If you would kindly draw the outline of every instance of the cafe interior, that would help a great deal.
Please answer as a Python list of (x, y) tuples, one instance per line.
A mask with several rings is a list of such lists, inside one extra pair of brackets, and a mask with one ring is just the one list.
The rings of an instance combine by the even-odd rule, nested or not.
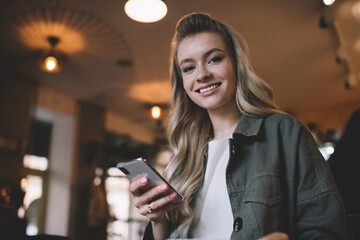
[(307, 125), (319, 141), (319, 149), (326, 160), (331, 156), (352, 113), (360, 107), (360, 0), (259, 0), (253, 1), (219, 0), (163, 0), (20, 0), (12, 1), (0, 0), (0, 239), (22, 239), (39, 236), (49, 239), (84, 239), (131, 240), (140, 239), (148, 220), (134, 208), (129, 189), (129, 180), (116, 167), (117, 163), (140, 157), (145, 158), (161, 172), (171, 156), (165, 131), (171, 90), (169, 75), (169, 48), (176, 24), (180, 17), (190, 12), (204, 12), (234, 27), (246, 40), (249, 46), (252, 65), (256, 73), (273, 87), (276, 102), (280, 109), (294, 116)]

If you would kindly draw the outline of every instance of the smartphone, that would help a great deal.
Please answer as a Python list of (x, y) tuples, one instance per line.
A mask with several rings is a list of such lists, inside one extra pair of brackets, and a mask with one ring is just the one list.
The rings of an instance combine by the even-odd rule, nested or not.
[(128, 162), (122, 162), (117, 164), (117, 168), (123, 172), (132, 182), (142, 177), (146, 176), (148, 180), (148, 184), (142, 188), (142, 191), (145, 192), (150, 189), (154, 187), (165, 183), (169, 186), (169, 190), (158, 196), (155, 200), (167, 195), (172, 192), (176, 192), (178, 196), (176, 199), (172, 200), (174, 202), (180, 202), (183, 200), (183, 196), (162, 177), (160, 173), (159, 173), (149, 164), (145, 160), (141, 158), (137, 158), (132, 160)]

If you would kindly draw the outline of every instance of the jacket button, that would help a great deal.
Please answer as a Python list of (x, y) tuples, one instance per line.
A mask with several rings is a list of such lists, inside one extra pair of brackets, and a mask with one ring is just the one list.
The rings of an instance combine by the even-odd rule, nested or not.
[(236, 233), (237, 232), (241, 230), (243, 223), (242, 218), (238, 217), (234, 220), (233, 229)]
[(232, 145), (232, 155), (235, 155), (235, 145)]

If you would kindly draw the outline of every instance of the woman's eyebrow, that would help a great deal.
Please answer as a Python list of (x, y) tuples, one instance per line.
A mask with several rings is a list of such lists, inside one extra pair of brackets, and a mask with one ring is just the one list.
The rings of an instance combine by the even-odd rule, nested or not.
[[(217, 48), (213, 48), (209, 50), (204, 54), (204, 58), (208, 57), (210, 55), (214, 52), (218, 52), (217, 51), (221, 52), (225, 52), (224, 50)], [(180, 65), (184, 64), (183, 63), (192, 61), (192, 58), (186, 58), (182, 60), (181, 60), (179, 64)]]
[(180, 67), (182, 64), (187, 62), (191, 62), (193, 60), (190, 58), (186, 58), (182, 60), (181, 60), (179, 64)]
[(217, 48), (213, 48), (211, 49), (204, 54), (205, 58), (206, 57), (210, 55), (214, 52), (218, 52), (216, 51), (222, 52), (226, 52), (224, 50)]

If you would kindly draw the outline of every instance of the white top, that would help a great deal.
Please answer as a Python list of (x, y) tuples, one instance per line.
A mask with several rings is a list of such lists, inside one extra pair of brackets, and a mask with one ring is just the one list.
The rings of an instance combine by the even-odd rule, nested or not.
[(205, 174), (204, 183), (196, 199), (194, 211), (194, 219), (192, 225), (193, 238), (220, 239), (230, 239), (233, 228), (233, 217), (226, 185), (226, 169), (229, 158), (229, 138), (214, 140), (208, 143), (208, 157), (206, 170)]

